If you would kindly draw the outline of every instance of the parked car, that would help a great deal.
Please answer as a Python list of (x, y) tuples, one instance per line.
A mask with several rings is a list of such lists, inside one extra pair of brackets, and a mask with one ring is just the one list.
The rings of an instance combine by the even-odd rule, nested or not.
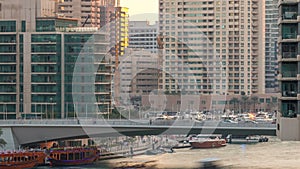
[(228, 119), (226, 119), (222, 122), (226, 123), (237, 124), (238, 124), (238, 122)]
[(244, 121), (239, 121), (239, 123), (246, 124), (258, 124), (258, 122), (251, 120), (246, 120)]

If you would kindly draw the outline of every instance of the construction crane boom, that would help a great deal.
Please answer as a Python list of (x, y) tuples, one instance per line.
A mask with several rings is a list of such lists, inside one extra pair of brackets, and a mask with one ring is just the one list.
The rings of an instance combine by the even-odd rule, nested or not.
[(90, 17), (90, 15), (88, 15), (85, 21), (82, 25), (82, 27), (84, 27)]

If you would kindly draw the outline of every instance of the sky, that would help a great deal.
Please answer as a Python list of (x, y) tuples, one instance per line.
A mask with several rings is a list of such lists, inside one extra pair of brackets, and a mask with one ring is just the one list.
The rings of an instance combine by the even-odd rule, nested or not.
[(157, 20), (158, 18), (158, 0), (120, 0), (122, 8), (123, 7), (128, 7), (129, 9), (129, 16), (131, 21), (134, 20), (147, 20), (152, 22)]

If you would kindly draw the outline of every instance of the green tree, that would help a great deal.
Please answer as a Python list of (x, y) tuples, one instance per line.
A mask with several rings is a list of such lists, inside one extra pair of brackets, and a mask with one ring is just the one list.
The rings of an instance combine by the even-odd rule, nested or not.
[[(3, 147), (7, 144), (5, 140), (1, 138), (0, 139), (0, 147), (3, 148), (5, 148)], [(0, 137), (3, 133), (3, 132), (0, 127)]]

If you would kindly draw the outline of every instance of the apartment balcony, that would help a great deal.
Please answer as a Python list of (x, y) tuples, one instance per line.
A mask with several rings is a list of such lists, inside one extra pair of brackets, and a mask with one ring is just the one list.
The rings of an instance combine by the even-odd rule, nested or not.
[(256, 23), (252, 23), (252, 27), (258, 27), (258, 24)]
[(110, 95), (110, 92), (108, 91), (101, 91), (99, 92), (95, 92), (95, 94), (100, 95)]
[(280, 96), (280, 100), (288, 100), (286, 101), (291, 100), (297, 100), (298, 99), (296, 95), (296, 97), (290, 97)]
[(258, 32), (258, 28), (252, 28), (252, 32)]
[(251, 37), (254, 38), (254, 37), (258, 38), (259, 36), (259, 34), (255, 32), (254, 31)]
[(16, 84), (16, 80), (1, 80), (0, 83), (2, 85), (15, 85)]
[(294, 99), (296, 99), (298, 95), (297, 92), (298, 91), (286, 90), (284, 91), (282, 91), (281, 95), (282, 93), (282, 97), (290, 97)]
[(300, 40), (300, 37), (297, 36), (297, 32), (284, 32), (282, 35), (282, 39), (298, 39), (299, 38)]
[(295, 103), (297, 99), (298, 101), (298, 97), (300, 100), (300, 94), (299, 94), (295, 91), (282, 91), (280, 97), (279, 96), (280, 100), (285, 101), (295, 101)]
[(288, 70), (283, 67), (282, 70), (282, 78), (292, 78), (296, 79), (297, 77), (297, 71), (295, 70)]
[(257, 75), (253, 75), (252, 78), (254, 80), (258, 80), (258, 76)]
[(279, 6), (281, 3), (281, 5), (286, 4), (296, 4), (300, 2), (300, 0), (279, 0), (278, 2)]
[(252, 14), (258, 14), (258, 10), (252, 10)]
[(83, 7), (82, 6), (81, 11), (90, 12), (91, 10), (91, 8), (89, 7)]
[(258, 64), (256, 63), (257, 64), (252, 64), (252, 66), (250, 67), (254, 68), (258, 68)]
[(286, 74), (285, 72), (284, 76), (285, 75), (284, 77), (283, 75), (283, 74), (279, 74), (277, 75), (277, 79), (280, 81), (293, 81), (298, 80), (299, 82), (300, 78), (300, 74), (292, 73), (297, 75), (295, 76), (286, 76)]
[(281, 56), (277, 58), (279, 59), (277, 60), (279, 60), (280, 57), (280, 61), (297, 61), (297, 52), (291, 51), (293, 52), (282, 52)]
[(83, 1), (79, 4), (88, 6), (92, 4), (90, 1)]
[(283, 11), (282, 19), (285, 20), (297, 20), (298, 16), (298, 15), (297, 11), (289, 12), (291, 11), (287, 12), (288, 11), (284, 12)]
[(254, 15), (256, 16), (252, 16), (252, 20), (258, 20), (258, 16)]
[[(4, 40), (0, 42), (0, 45), (16, 45), (16, 40)], [(2, 32), (1, 31), (1, 33), (2, 33)]]
[(253, 45), (251, 49), (254, 50), (258, 50), (258, 45)]
[(254, 9), (258, 9), (258, 5), (257, 4), (253, 4), (252, 7)]
[[(16, 61), (8, 61), (2, 60), (4, 61), (0, 61), (0, 65), (16, 65), (17, 64)], [(2, 57), (1, 55), (0, 57)]]
[(110, 85), (112, 83), (110, 82), (96, 82), (93, 84), (102, 85)]

